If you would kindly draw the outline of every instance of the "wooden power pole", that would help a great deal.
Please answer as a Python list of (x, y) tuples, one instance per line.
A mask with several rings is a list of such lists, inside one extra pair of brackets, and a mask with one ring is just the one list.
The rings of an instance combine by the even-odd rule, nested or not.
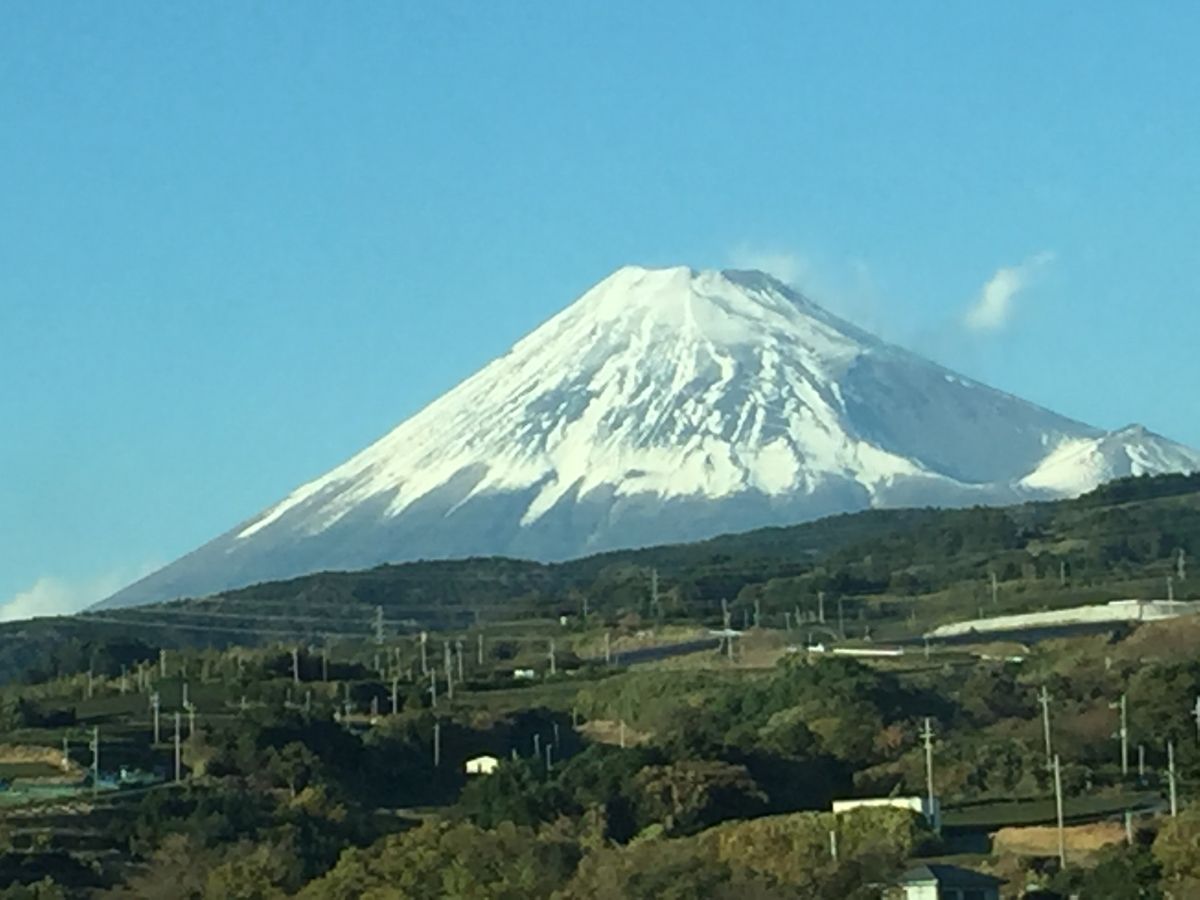
[(1050, 696), (1045, 686), (1043, 685), (1038, 696), (1038, 701), (1042, 707), (1043, 719), (1043, 728), (1046, 760), (1046, 764), (1048, 769), (1052, 768), (1053, 764), (1049, 707), (1050, 703)]
[(1177, 787), (1175, 762), (1173, 742), (1168, 741), (1167, 745), (1168, 763), (1168, 773), (1169, 793), (1170, 813), (1172, 818), (1176, 817), (1178, 812), (1177, 799)]
[(934, 736), (930, 717), (925, 717), (921, 736), (924, 743), (927, 790), (927, 797), (929, 801), (929, 807), (932, 813), (935, 797), (933, 771), (933, 740)]
[(94, 726), (92, 732), (91, 746), (92, 754), (93, 793), (98, 792), (99, 788), (100, 774), (100, 747), (99, 726)]
[(1053, 768), (1056, 804), (1056, 814), (1059, 858), (1061, 869), (1066, 867), (1066, 856), (1062, 789), (1060, 757), (1056, 754), (1053, 760)]
[(177, 711), (174, 715), (174, 765), (175, 779), (176, 783), (181, 782), (182, 778), (181, 751), (181, 714)]

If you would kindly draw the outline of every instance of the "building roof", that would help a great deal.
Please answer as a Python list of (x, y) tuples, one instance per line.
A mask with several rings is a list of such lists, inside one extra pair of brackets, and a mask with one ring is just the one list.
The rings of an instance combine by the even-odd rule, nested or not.
[(968, 888), (1000, 886), (1003, 880), (987, 874), (956, 866), (944, 864), (925, 864), (910, 869), (902, 875), (899, 882), (901, 885), (934, 884), (941, 886)]

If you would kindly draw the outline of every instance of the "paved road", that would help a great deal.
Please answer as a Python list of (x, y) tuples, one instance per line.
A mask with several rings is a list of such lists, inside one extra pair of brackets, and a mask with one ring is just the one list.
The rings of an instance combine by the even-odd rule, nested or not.
[[(685, 655), (706, 650), (716, 650), (720, 642), (716, 637), (700, 639), (674, 644), (635, 649), (613, 654), (613, 664), (626, 665), (657, 661), (677, 656)], [(591, 661), (603, 661), (603, 657), (597, 657)]]

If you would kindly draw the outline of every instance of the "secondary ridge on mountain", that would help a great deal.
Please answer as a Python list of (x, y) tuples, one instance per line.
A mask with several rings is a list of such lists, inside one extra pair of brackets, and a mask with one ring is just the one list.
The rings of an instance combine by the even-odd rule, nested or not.
[(1077, 495), (1117, 476), (1200, 470), (1200, 453), (1135, 426), (1105, 433), (954, 373), (852, 326), (763, 272), (629, 267), (612, 274), (498, 358), (354, 457), (213, 541), (120, 592), (101, 605), (127, 605), (209, 593), (273, 578), (422, 558), (501, 555), (553, 561), (603, 550), (694, 539), (772, 524), (788, 524), (870, 507), (994, 504)]

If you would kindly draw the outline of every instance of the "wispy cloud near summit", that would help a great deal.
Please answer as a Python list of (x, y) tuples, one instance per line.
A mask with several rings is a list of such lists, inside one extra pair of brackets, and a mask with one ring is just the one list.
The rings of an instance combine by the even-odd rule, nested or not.
[(1018, 294), (1026, 288), (1035, 276), (1037, 272), (1053, 262), (1055, 255), (1049, 251), (1043, 251), (1014, 266), (999, 268), (982, 288), (977, 298), (964, 314), (963, 323), (968, 330), (978, 333), (992, 332), (1002, 329), (1010, 322), (1015, 310), (1015, 300)]
[(757, 249), (743, 245), (735, 249), (730, 255), (731, 265), (735, 268), (761, 271), (792, 287), (799, 287), (802, 279), (810, 269), (809, 263), (798, 254), (790, 252)]

